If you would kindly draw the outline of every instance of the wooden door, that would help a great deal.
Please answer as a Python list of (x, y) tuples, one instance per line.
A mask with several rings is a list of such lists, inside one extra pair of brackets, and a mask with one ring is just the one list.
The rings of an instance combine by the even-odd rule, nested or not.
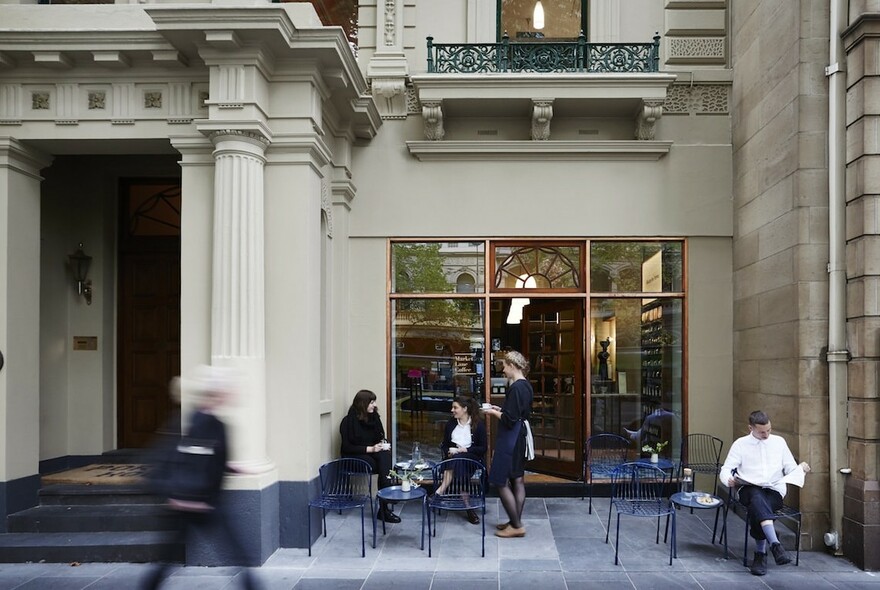
[(137, 448), (147, 446), (157, 430), (169, 418), (173, 406), (168, 389), (169, 381), (180, 372), (180, 213), (181, 197), (179, 180), (131, 180), (121, 183), (118, 304), (118, 448)]
[(535, 442), (535, 460), (529, 463), (530, 470), (573, 478), (579, 477), (582, 469), (584, 392), (583, 385), (583, 323), (584, 313), (582, 300), (555, 300), (530, 304), (523, 309), (522, 346), (531, 367), (528, 377), (534, 389), (534, 402), (530, 421)]

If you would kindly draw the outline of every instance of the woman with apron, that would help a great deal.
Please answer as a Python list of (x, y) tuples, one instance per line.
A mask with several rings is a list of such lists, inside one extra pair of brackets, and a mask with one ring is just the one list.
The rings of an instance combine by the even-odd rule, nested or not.
[(499, 496), (510, 522), (497, 525), (496, 537), (525, 537), (525, 529), (521, 519), (526, 496), (524, 479), (527, 445), (528, 422), (533, 398), (533, 388), (525, 376), (530, 365), (519, 351), (508, 351), (503, 361), (503, 372), (509, 383), (503, 407), (493, 406), (483, 411), (499, 419), (499, 423), (491, 469), (489, 473), (489, 481), (498, 488)]

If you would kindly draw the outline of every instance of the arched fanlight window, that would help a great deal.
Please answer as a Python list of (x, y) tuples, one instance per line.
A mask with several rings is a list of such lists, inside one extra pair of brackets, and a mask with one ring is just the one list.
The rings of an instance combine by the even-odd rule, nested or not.
[(494, 286), (498, 290), (517, 289), (559, 290), (574, 291), (582, 290), (581, 267), (582, 247), (577, 245), (564, 245), (554, 246), (553, 245), (496, 246), (495, 250), (496, 264)]

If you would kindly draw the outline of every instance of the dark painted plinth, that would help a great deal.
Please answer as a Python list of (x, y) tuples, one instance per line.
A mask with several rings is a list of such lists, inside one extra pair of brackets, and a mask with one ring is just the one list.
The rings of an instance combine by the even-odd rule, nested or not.
[(0, 482), (0, 516), (0, 533), (7, 533), (7, 516), (13, 513), (33, 507), (37, 505), (40, 482), (40, 476), (38, 474), (5, 482)]
[(863, 481), (851, 476), (847, 481), (844, 494), (843, 549), (844, 556), (852, 561), (860, 568), (871, 571), (880, 570), (880, 553), (877, 549), (880, 545), (880, 483), (876, 481)]

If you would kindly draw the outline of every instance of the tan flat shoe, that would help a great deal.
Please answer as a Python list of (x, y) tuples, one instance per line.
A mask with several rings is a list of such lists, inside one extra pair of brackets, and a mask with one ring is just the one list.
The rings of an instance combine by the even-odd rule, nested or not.
[(509, 522), (496, 524), (496, 529), (500, 531), (505, 529), (509, 527), (511, 522), (507, 521)]
[(495, 535), (498, 537), (505, 538), (524, 537), (526, 533), (525, 527), (517, 528), (510, 526), (504, 529), (496, 531)]

